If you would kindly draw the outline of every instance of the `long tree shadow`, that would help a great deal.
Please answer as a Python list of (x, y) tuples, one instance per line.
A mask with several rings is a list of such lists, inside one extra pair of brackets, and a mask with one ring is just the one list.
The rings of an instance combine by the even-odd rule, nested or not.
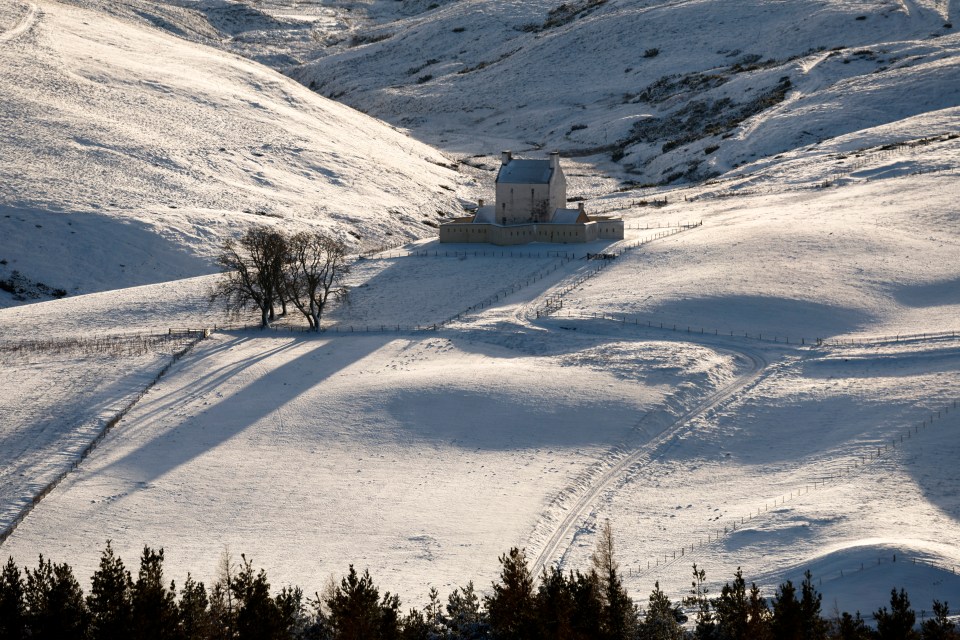
[[(139, 482), (148, 483), (198, 458), (246, 430), (304, 392), (379, 349), (395, 338), (391, 336), (378, 335), (337, 341), (336, 357), (323, 357), (331, 340), (312, 337), (264, 337), (264, 351), (211, 369), (194, 378), (190, 373), (208, 361), (202, 349), (169, 373), (167, 382), (160, 385), (120, 424), (111, 437), (132, 440), (142, 437), (143, 443), (93, 473), (99, 474), (134, 475)], [(248, 342), (252, 338), (241, 335), (231, 338), (213, 350), (223, 352)], [(273, 368), (268, 367), (270, 359), (285, 357), (291, 353), (297, 354)], [(237, 377), (248, 377), (249, 383), (245, 383)]]
[(704, 296), (681, 300), (670, 300), (654, 305), (644, 315), (679, 325), (697, 330), (701, 327), (710, 332), (733, 333), (741, 336), (746, 332), (753, 335), (788, 337), (798, 342), (800, 338), (812, 339), (847, 333), (867, 327), (875, 320), (868, 312), (851, 307), (839, 307), (808, 300), (791, 299), (771, 296), (730, 295), (726, 296)]

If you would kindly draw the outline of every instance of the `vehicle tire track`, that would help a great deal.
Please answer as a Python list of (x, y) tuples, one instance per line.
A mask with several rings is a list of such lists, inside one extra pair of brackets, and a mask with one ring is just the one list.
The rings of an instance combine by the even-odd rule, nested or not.
[(32, 3), (28, 3), (27, 12), (18, 24), (11, 29), (4, 32), (0, 33), (0, 43), (10, 41), (24, 33), (30, 29), (36, 21), (38, 9), (36, 4)]
[(628, 471), (644, 465), (653, 460), (657, 451), (690, 425), (692, 421), (726, 401), (758, 380), (769, 363), (761, 353), (747, 349), (726, 347), (724, 351), (743, 356), (749, 361), (750, 367), (729, 384), (709, 395), (680, 416), (653, 438), (600, 474), (576, 501), (558, 525), (532, 564), (532, 575), (538, 575), (548, 563), (556, 559), (560, 550), (572, 541), (575, 530), (587, 516), (589, 511), (601, 493), (611, 487)]

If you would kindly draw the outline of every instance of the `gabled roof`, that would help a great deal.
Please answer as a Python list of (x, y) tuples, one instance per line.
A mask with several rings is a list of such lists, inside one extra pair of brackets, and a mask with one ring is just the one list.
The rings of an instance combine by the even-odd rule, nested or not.
[(585, 223), (589, 221), (586, 214), (578, 209), (571, 209), (557, 208), (550, 220), (549, 224), (566, 224)]
[(553, 171), (550, 160), (512, 159), (509, 163), (502, 165), (496, 179), (496, 183), (519, 184), (549, 184)]
[(472, 222), (479, 224), (495, 224), (495, 218), (496, 208), (493, 206), (485, 206), (477, 209), (477, 210)]

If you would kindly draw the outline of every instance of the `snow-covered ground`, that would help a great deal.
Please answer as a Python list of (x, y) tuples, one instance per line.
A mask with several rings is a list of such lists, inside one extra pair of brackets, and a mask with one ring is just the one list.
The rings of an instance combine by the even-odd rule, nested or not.
[[(286, 229), (327, 228), (357, 246), (378, 245), (387, 239), (431, 236), (439, 214), (460, 211), (455, 195), (459, 178), (440, 153), (363, 114), (319, 96), (261, 65), (145, 27), (61, 3), (1, 1), (0, 12), (11, 25), (0, 36), (0, 150), (0, 278), (7, 279), (15, 270), (30, 281), (73, 294), (165, 281), (214, 271), (211, 260), (221, 241), (254, 224), (281, 225)], [(0, 305), (13, 302), (4, 292)]]
[[(764, 193), (730, 198), (714, 196), (749, 175), (673, 194), (664, 208), (637, 207), (627, 211), (631, 226), (695, 218), (705, 225), (630, 250), (566, 294), (560, 316), (537, 318), (546, 300), (600, 264), (545, 255), (572, 247), (539, 245), (503, 250), (508, 255), (375, 257), (355, 264), (353, 303), (330, 314), (337, 326), (403, 324), (404, 330), (354, 334), (225, 333), (204, 342), (175, 366), (93, 454), (29, 515), (2, 548), (24, 562), (54, 544), (86, 575), (97, 563), (96, 549), (107, 537), (130, 559), (144, 543), (166, 546), (172, 575), (212, 576), (222, 549), (247, 553), (279, 583), (316, 588), (350, 562), (369, 567), (384, 586), (418, 602), (431, 584), (447, 589), (470, 578), (486, 585), (497, 573), (496, 555), (514, 544), (572, 569), (586, 564), (598, 520), (611, 518), (629, 588), (643, 598), (656, 578), (677, 598), (687, 589), (691, 562), (698, 561), (713, 582), (729, 580), (737, 565), (767, 590), (810, 567), (832, 606), (869, 611), (885, 602), (890, 587), (907, 585), (918, 608), (960, 595), (960, 529), (954, 464), (960, 408), (929, 423), (929, 416), (960, 397), (960, 340), (921, 341), (865, 347), (800, 347), (795, 337), (832, 337), (949, 330), (956, 315), (955, 140), (946, 140), (909, 156), (921, 166), (942, 165), (938, 172), (900, 175), (881, 170), (899, 157), (877, 157), (871, 180), (844, 177), (835, 187), (812, 188), (825, 163), (817, 155), (785, 165), (794, 182), (758, 167), (752, 179), (764, 182)], [(151, 328), (217, 322), (202, 298), (210, 278), (198, 278), (179, 286), (155, 285), (4, 310), (0, 322), (54, 328), (61, 317), (70, 332), (116, 331), (139, 317)], [(411, 332), (405, 327), (443, 322), (515, 282), (515, 291), (434, 331)], [(729, 336), (727, 329), (753, 334), (781, 331), (794, 337), (789, 345)], [(489, 250), (493, 248), (427, 244), (412, 250)], [(721, 335), (683, 331), (698, 320)], [(626, 316), (638, 324), (583, 318), (594, 315)], [(873, 461), (870, 453), (897, 439), (897, 446)], [(632, 230), (624, 246), (656, 233)], [(527, 284), (527, 273), (540, 270), (546, 275)]]
[[(295, 582), (311, 592), (354, 562), (410, 603), (473, 579), (483, 589), (497, 573), (497, 554), (524, 545), (534, 559), (580, 569), (587, 561), (598, 522), (610, 517), (629, 589), (642, 598), (658, 579), (674, 598), (685, 593), (693, 560), (717, 583), (729, 580), (737, 566), (768, 590), (810, 568), (829, 608), (870, 611), (884, 603), (892, 586), (907, 586), (918, 609), (960, 598), (960, 505), (956, 492), (960, 387), (960, 338), (818, 347), (813, 340), (960, 331), (960, 242), (957, 210), (960, 145), (952, 29), (957, 3), (751, 2), (752, 22), (735, 19), (732, 2), (606, 2), (544, 30), (551, 3), (461, 1), (430, 10), (423, 3), (371, 2), (354, 23), (315, 4), (316, 28), (334, 39), (294, 76), (385, 117), (404, 117), (419, 135), (457, 153), (488, 153), (515, 142), (590, 147), (622, 140), (645, 109), (663, 118), (696, 101), (737, 97), (792, 77), (783, 101), (716, 139), (701, 139), (660, 155), (663, 140), (625, 145), (625, 161), (657, 177), (698, 157), (717, 179), (669, 192), (662, 186), (616, 192), (605, 163), (566, 164), (575, 195), (589, 196), (591, 210), (621, 209), (632, 228), (626, 241), (585, 247), (534, 245), (509, 249), (424, 242), (354, 262), (352, 303), (332, 310), (325, 335), (237, 330), (213, 334), (174, 365), (90, 455), (26, 517), (0, 550), (27, 565), (41, 552), (89, 577), (107, 538), (131, 564), (144, 544), (165, 547), (170, 577), (211, 579), (223, 549), (246, 554), (278, 585)], [(83, 2), (91, 7), (0, 0), (0, 148), (0, 279), (14, 271), (72, 294), (66, 299), (0, 309), (0, 347), (39, 336), (53, 341), (213, 325), (229, 320), (208, 305), (210, 258), (220, 240), (256, 222), (358, 233), (357, 244), (432, 236), (432, 224), (459, 206), (457, 194), (490, 197), (489, 168), (446, 169), (444, 156), (388, 127), (318, 96), (264, 66), (163, 33), (212, 44), (232, 28), (226, 47), (283, 68), (280, 51), (255, 44), (267, 34), (287, 29), (308, 60), (307, 29), (290, 29), (282, 3), (265, 3), (257, 14), (233, 3)], [(85, 442), (167, 362), (170, 348), (131, 354), (51, 350), (2, 356), (0, 526), (41, 486), (72, 465)], [(713, 68), (731, 77), (651, 106), (626, 99), (668, 73), (689, 84)], [(704, 225), (633, 248), (612, 261), (584, 261), (584, 251), (617, 251), (657, 234), (641, 227), (697, 221)], [(543, 72), (572, 60), (563, 89)], [(563, 294), (562, 311), (547, 317), (546, 302)], [(411, 74), (410, 68), (442, 53), (446, 57)], [(610, 59), (637, 71), (610, 73)], [(548, 252), (576, 251), (574, 261)]]

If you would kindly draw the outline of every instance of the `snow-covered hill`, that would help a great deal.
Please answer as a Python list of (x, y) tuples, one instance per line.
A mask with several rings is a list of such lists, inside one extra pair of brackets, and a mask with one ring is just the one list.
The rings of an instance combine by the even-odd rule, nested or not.
[(315, 94), (274, 71), (231, 54), (193, 44), (160, 31), (63, 4), (1, 0), (0, 71), (0, 279), (7, 281), (15, 270), (28, 291), (40, 284), (72, 294), (162, 281), (211, 272), (210, 257), (223, 239), (252, 224), (279, 224), (286, 228), (327, 227), (357, 246), (432, 234), (439, 212), (456, 212), (457, 175), (442, 155), (371, 118)]
[(960, 105), (960, 38), (950, 22), (958, 17), (960, 3), (928, 0), (901, 2), (724, 0), (646, 1), (628, 0), (524, 1), (462, 0), (411, 16), (377, 20), (328, 48), (324, 57), (289, 70), (291, 75), (319, 92), (416, 131), (418, 136), (453, 152), (495, 154), (500, 148), (553, 149), (601, 163), (616, 158), (638, 184), (700, 179), (721, 173), (738, 164), (932, 110)]
[[(0, 310), (1, 410), (0, 524), (7, 523), (38, 489), (69, 467), (90, 438), (166, 361), (164, 348), (113, 359), (110, 352), (23, 352), (8, 346), (32, 333), (52, 340), (212, 324), (222, 319), (204, 300), (211, 277), (129, 286), (209, 272), (208, 257), (222, 238), (252, 223), (330, 227), (356, 242), (430, 235), (439, 210), (455, 209), (457, 189), (488, 190), (447, 168), (436, 151), (256, 64), (200, 43), (256, 58), (460, 155), (549, 146), (588, 156), (567, 165), (574, 194), (587, 196), (592, 210), (621, 210), (631, 228), (627, 242), (577, 249), (615, 250), (657, 234), (645, 226), (703, 220), (703, 226), (632, 249), (595, 274), (598, 264), (549, 254), (560, 247), (430, 247), (436, 255), (365, 259), (353, 272), (353, 305), (334, 309), (327, 319), (343, 329), (320, 336), (246, 331), (216, 334), (174, 366), (82, 464), (41, 501), (0, 549), (27, 565), (41, 552), (89, 577), (107, 537), (130, 563), (145, 544), (166, 547), (170, 577), (211, 577), (224, 546), (267, 568), (274, 584), (297, 583), (312, 591), (353, 561), (410, 602), (473, 578), (483, 588), (497, 572), (496, 555), (515, 543), (543, 561), (581, 569), (603, 517), (613, 521), (627, 586), (641, 598), (658, 578), (673, 598), (686, 591), (693, 559), (722, 583), (738, 565), (767, 590), (811, 567), (831, 606), (867, 611), (882, 604), (891, 586), (909, 586), (916, 608), (960, 597), (960, 517), (956, 472), (960, 351), (957, 338), (814, 347), (809, 340), (958, 330), (960, 117), (954, 28), (958, 2), (583, 1), (576, 2), (464, 0), (310, 4), (85, 0), (78, 6), (0, 0), (0, 145), (0, 279), (16, 269), (32, 282), (93, 294)], [(617, 192), (600, 174), (627, 168), (640, 183), (720, 176), (672, 191), (663, 185)], [(539, 315), (562, 292), (560, 317)], [(393, 328), (437, 324), (436, 332)]]
[[(40, 552), (68, 555), (82, 577), (91, 574), (106, 536), (129, 559), (146, 543), (166, 547), (171, 576), (211, 576), (224, 546), (266, 567), (275, 584), (296, 583), (313, 590), (350, 562), (371, 570), (383, 586), (416, 603), (432, 584), (444, 592), (470, 578), (484, 588), (498, 571), (496, 556), (512, 544), (572, 570), (587, 563), (598, 521), (612, 519), (627, 586), (642, 599), (657, 579), (676, 598), (688, 589), (691, 561), (705, 568), (714, 588), (740, 566), (767, 591), (811, 568), (830, 608), (871, 611), (885, 601), (892, 586), (907, 586), (918, 608), (960, 595), (960, 515), (954, 470), (960, 410), (929, 418), (960, 398), (960, 349), (957, 338), (847, 347), (797, 345), (798, 336), (856, 338), (884, 333), (955, 330), (958, 305), (956, 198), (960, 138), (947, 136), (895, 149), (843, 150), (849, 140), (746, 166), (723, 182), (669, 193), (666, 207), (628, 206), (629, 243), (657, 234), (636, 228), (694, 218), (705, 224), (625, 253), (593, 277), (568, 288), (598, 267), (594, 261), (562, 262), (540, 244), (481, 254), (490, 247), (426, 245), (440, 255), (364, 260), (355, 273), (354, 303), (330, 316), (344, 329), (318, 337), (252, 332), (219, 334), (179, 363), (83, 464), (39, 504), (1, 548), (25, 564)], [(3, 310), (0, 327), (34, 326), (42, 333), (79, 335), (213, 321), (202, 301), (203, 278)], [(82, 439), (84, 405), (109, 406), (108, 393), (89, 374), (61, 393), (78, 398), (76, 423), (59, 421), (67, 445)], [(486, 300), (503, 282), (520, 288), (434, 332), (396, 331), (390, 324), (431, 325)], [(13, 360), (3, 381), (17, 390), (55, 365)], [(546, 300), (566, 291), (560, 317), (537, 317)], [(33, 432), (15, 419), (0, 432), (21, 443)], [(595, 205), (630, 205), (637, 194), (623, 193)], [(554, 262), (556, 270), (528, 284), (526, 276)], [(376, 327), (371, 334), (348, 331), (350, 324)], [(26, 500), (9, 482), (9, 501)]]

